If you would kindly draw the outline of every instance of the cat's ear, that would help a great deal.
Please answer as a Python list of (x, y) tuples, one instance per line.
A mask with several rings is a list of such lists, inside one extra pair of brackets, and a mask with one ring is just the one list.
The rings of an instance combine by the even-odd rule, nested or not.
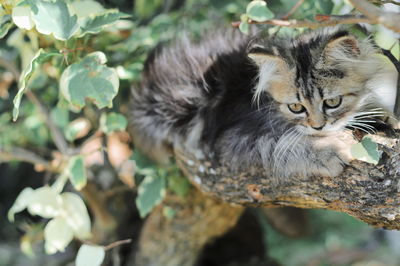
[(263, 65), (268, 62), (275, 62), (275, 63), (279, 62), (283, 62), (283, 60), (272, 51), (270, 51), (266, 48), (258, 45), (253, 45), (248, 51), (248, 56), (259, 68)]
[(324, 52), (325, 52), (325, 55), (331, 58), (342, 57), (343, 55), (354, 58), (359, 56), (360, 54), (360, 46), (359, 41), (353, 36), (349, 35), (346, 35), (334, 38), (333, 38), (326, 44)]
[(278, 56), (261, 53), (249, 53), (248, 56), (256, 65), (260, 67), (266, 63), (269, 62), (277, 62), (278, 60), (282, 60), (277, 57)]

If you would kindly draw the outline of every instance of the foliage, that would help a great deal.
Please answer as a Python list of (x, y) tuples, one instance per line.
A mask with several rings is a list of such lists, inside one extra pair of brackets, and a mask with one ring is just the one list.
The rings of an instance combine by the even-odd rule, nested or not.
[[(128, 1), (105, 1), (83, 0), (24, 0), (20, 1), (0, 1), (0, 41), (0, 161), (12, 164), (16, 161), (25, 161), (33, 164), (36, 170), (47, 178), (39, 188), (24, 187), (7, 214), (10, 221), (21, 222), (21, 213), (25, 210), (36, 219), (21, 239), (22, 250), (31, 256), (39, 251), (31, 246), (39, 242), (47, 254), (64, 251), (74, 238), (84, 242), (77, 254), (76, 265), (101, 265), (107, 249), (103, 245), (108, 238), (97, 239), (92, 233), (94, 225), (103, 219), (94, 210), (109, 214), (106, 206), (99, 206), (89, 200), (90, 196), (89, 183), (101, 186), (101, 194), (105, 194), (121, 184), (137, 192), (137, 197), (126, 204), (136, 204), (141, 217), (145, 217), (156, 206), (160, 204), (166, 194), (173, 193), (183, 198), (190, 190), (190, 185), (175, 165), (160, 168), (129, 145), (126, 114), (129, 107), (127, 102), (130, 87), (140, 82), (140, 76), (147, 53), (159, 42), (167, 42), (189, 32), (196, 38), (203, 32), (218, 25), (225, 27), (240, 17), (240, 31), (248, 33), (253, 25), (249, 25), (248, 20), (262, 21), (281, 17), (289, 12), (294, 2), (290, 0), (268, 1), (225, 0), (175, 1), (144, 0)], [(307, 0), (290, 16), (297, 19), (311, 19), (315, 13), (342, 14), (350, 7), (343, 1), (321, 0), (317, 1)], [(376, 27), (374, 31), (377, 42), (398, 57), (399, 45), (396, 39), (381, 28)], [(366, 153), (377, 161), (374, 145), (364, 138), (357, 152)], [(266, 27), (269, 33), (291, 34), (305, 29), (292, 30), (276, 27)], [(163, 206), (163, 214), (171, 220), (177, 211), (169, 206)], [(101, 177), (111, 171), (112, 179), (102, 183)]]

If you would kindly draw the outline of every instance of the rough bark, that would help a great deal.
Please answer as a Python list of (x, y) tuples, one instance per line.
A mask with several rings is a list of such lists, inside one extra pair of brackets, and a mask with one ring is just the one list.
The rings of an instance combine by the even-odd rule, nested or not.
[(333, 178), (324, 177), (302, 178), (291, 179), (281, 183), (271, 182), (272, 178), (261, 168), (244, 169), (236, 171), (214, 159), (198, 159), (187, 151), (181, 150), (175, 151), (178, 164), (185, 174), (198, 189), (210, 196), (227, 202), (245, 206), (271, 207), (288, 206), (303, 208), (316, 208), (329, 209), (347, 213), (373, 226), (391, 229), (400, 229), (400, 144), (398, 140), (400, 136), (397, 132), (395, 137), (387, 137), (376, 135), (371, 136), (379, 145), (379, 149), (384, 153), (378, 165), (371, 164), (355, 160), (344, 171), (340, 176)]
[[(171, 195), (167, 196), (162, 206), (155, 209), (147, 219), (141, 233), (138, 245), (138, 250), (135, 256), (135, 265), (146, 266), (189, 266), (194, 264), (204, 246), (210, 241), (216, 237), (222, 235), (235, 225), (237, 221), (245, 208), (227, 203), (206, 196), (196, 189), (192, 189), (187, 197), (183, 198)], [(168, 219), (163, 213), (163, 206), (168, 206), (172, 208), (176, 211), (176, 215), (172, 218)]]

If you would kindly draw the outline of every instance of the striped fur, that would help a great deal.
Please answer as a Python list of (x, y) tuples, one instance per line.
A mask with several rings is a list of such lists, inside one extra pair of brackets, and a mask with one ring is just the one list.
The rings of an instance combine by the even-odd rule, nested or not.
[[(340, 173), (344, 165), (350, 160), (349, 145), (354, 142), (345, 128), (359, 128), (368, 132), (374, 131), (373, 123), (379, 118), (387, 115), (394, 104), (395, 87), (393, 81), (397, 77), (392, 67), (379, 54), (369, 40), (359, 40), (345, 31), (336, 29), (326, 29), (305, 34), (292, 38), (247, 37), (230, 30), (208, 35), (202, 41), (195, 43), (185, 39), (169, 46), (160, 46), (151, 54), (146, 62), (141, 85), (132, 89), (132, 102), (130, 110), (130, 128), (137, 146), (159, 161), (168, 161), (172, 149), (182, 147), (191, 151), (201, 158), (205, 153), (235, 168), (247, 168), (251, 166), (262, 166), (279, 181), (294, 176), (334, 176)], [(326, 101), (340, 96), (341, 104), (336, 108), (326, 108)], [(296, 115), (287, 106), (291, 104), (301, 104), (305, 111)], [(382, 98), (382, 93), (388, 97)]]

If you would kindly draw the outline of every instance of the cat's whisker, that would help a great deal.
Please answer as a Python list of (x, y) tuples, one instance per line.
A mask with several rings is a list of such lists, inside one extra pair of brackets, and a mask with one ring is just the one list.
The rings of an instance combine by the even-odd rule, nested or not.
[(288, 151), (290, 148), (290, 152), (292, 152), (298, 141), (298, 140), (304, 135), (297, 131), (298, 130), (294, 130), (290, 133), (290, 137), (284, 139), (285, 141), (280, 150), (279, 153), (275, 159), (274, 167), (275, 171), (283, 167), (283, 163), (287, 160)]
[(375, 134), (376, 134), (376, 129), (374, 127), (367, 124), (356, 122), (358, 121), (350, 121), (350, 125), (358, 126), (361, 131), (361, 128), (365, 129), (363, 131), (369, 134), (372, 133), (367, 130), (373, 131), (371, 132)]
[(362, 128), (351, 124), (350, 126), (350, 124), (346, 126), (350, 127), (351, 127), (351, 128), (360, 130), (366, 133), (366, 134), (370, 134), (371, 133)]
[(285, 132), (281, 137), (277, 143), (275, 148), (274, 157), (279, 158), (283, 149), (284, 149), (286, 145), (292, 137), (292, 136), (296, 134), (296, 129), (293, 127)]

